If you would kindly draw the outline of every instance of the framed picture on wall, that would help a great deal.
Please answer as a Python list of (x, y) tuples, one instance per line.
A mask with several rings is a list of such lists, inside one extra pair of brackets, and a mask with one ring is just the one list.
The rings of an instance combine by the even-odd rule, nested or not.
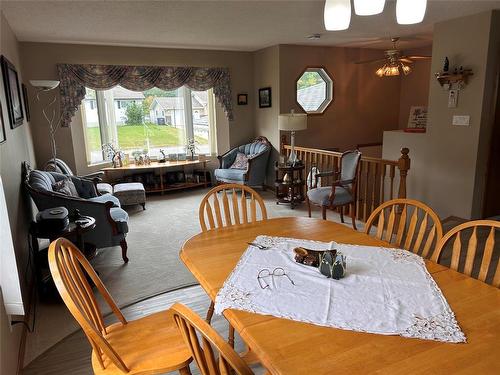
[(427, 107), (423, 106), (412, 106), (410, 110), (409, 118), (407, 128), (404, 130), (407, 132), (425, 132), (427, 123)]
[(23, 124), (24, 118), (22, 107), (21, 91), (19, 83), (18, 76), (15, 66), (2, 55), (0, 58), (0, 63), (2, 71), (2, 75), (4, 83), (4, 87), (7, 105), (7, 110), (10, 122), (10, 127), (13, 129)]
[(259, 89), (259, 108), (269, 108), (272, 106), (272, 102), (271, 87), (265, 87), (267, 88), (263, 88)]
[(237, 104), (240, 105), (247, 105), (248, 103), (248, 95), (246, 94), (238, 94), (237, 97)]
[(0, 144), (6, 141), (6, 134), (4, 124), (3, 116), (3, 112), (2, 107), (0, 102)]
[(30, 120), (30, 108), (28, 99), (27, 88), (23, 82), (22, 87), (22, 91), (24, 106), (25, 111), (26, 119), (29, 123)]

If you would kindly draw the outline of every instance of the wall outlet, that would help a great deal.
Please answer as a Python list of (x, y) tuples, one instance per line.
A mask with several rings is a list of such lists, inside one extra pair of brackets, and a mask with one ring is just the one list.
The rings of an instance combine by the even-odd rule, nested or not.
[(452, 124), (456, 126), (469, 126), (470, 118), (470, 116), (468, 115), (454, 115), (453, 118)]

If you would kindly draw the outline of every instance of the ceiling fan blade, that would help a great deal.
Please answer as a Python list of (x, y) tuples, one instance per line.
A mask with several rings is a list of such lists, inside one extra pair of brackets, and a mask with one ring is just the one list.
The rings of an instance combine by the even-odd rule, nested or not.
[(407, 58), (415, 60), (424, 59), (429, 59), (433, 58), (431, 56), (419, 55), (416, 55), (412, 56), (404, 56), (404, 58)]
[(411, 64), (415, 61), (409, 59), (405, 57), (401, 57), (403, 58), (399, 58), (399, 61), (410, 64)]
[(384, 58), (378, 58), (380, 59), (376, 59), (360, 61), (355, 62), (355, 64), (363, 64), (379, 62), (385, 61), (388, 59)]

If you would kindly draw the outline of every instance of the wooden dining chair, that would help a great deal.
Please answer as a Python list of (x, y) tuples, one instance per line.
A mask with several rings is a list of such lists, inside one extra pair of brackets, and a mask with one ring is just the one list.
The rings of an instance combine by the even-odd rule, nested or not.
[[(238, 375), (250, 375), (254, 373), (239, 355), (218, 334), (212, 327), (190, 309), (180, 303), (176, 303), (171, 308), (174, 320), (178, 327), (186, 344), (189, 348), (192, 356), (197, 364), (202, 375), (228, 375), (234, 372)], [(200, 342), (199, 335), (201, 339), (201, 345)]]
[[(50, 244), (48, 255), (50, 271), (56, 286), (65, 304), (84, 332), (92, 348), (92, 366), (95, 374), (159, 374), (177, 370), (182, 374), (190, 374), (189, 364), (192, 360), (191, 354), (173, 320), (171, 310), (163, 311), (132, 321), (127, 321), (102, 282), (84, 255), (68, 240), (60, 238)], [(109, 325), (105, 324), (101, 310), (94, 295), (89, 281), (91, 281), (120, 322)]]
[[(240, 224), (244, 224), (267, 219), (267, 211), (263, 200), (259, 194), (253, 189), (247, 186), (238, 184), (222, 184), (213, 188), (206, 194), (201, 203), (199, 209), (199, 218), (201, 227), (203, 232), (212, 229)], [(259, 216), (257, 205), (261, 211)]]
[[(500, 287), (500, 262), (498, 259), (498, 252), (496, 257), (497, 267), (491, 266), (495, 263), (492, 262), (495, 245), (495, 231), (500, 229), (500, 222), (491, 220), (477, 220), (461, 224), (453, 228), (443, 236), (439, 242), (433, 255), (432, 260), (438, 263), (440, 262), (443, 254), (443, 250), (450, 241), (454, 238), (451, 256), (450, 268), (463, 273), (468, 276), (475, 277), (481, 281), (486, 282), (488, 278), (488, 274), (492, 275), (492, 285), (496, 287)], [(483, 227), (489, 230), (482, 253), (478, 252), (478, 228)], [(465, 260), (461, 259), (462, 247), (462, 242), (465, 236), (465, 231), (472, 230), (468, 242), (467, 249), (465, 255)], [(478, 260), (482, 259), (479, 266)], [(472, 276), (473, 273), (478, 276)], [(476, 271), (479, 267), (479, 272)]]
[[(199, 218), (202, 231), (235, 225), (251, 223), (260, 220), (267, 220), (267, 211), (262, 197), (253, 189), (247, 186), (238, 184), (222, 184), (213, 188), (206, 194), (201, 203), (199, 209)], [(214, 303), (212, 300), (207, 312), (206, 322), (210, 324), (214, 311)], [(229, 324), (229, 335), (228, 340), (231, 346), (234, 346), (234, 328)], [(257, 205), (259, 207), (260, 215), (257, 209)]]
[(375, 237), (395, 245), (396, 246), (420, 255), (425, 258), (430, 256), (430, 250), (436, 245), (443, 235), (443, 229), (438, 215), (429, 207), (420, 201), (408, 199), (393, 199), (382, 204), (373, 211), (366, 222), (364, 233), (370, 234), (371, 229), (374, 224), (377, 228)]

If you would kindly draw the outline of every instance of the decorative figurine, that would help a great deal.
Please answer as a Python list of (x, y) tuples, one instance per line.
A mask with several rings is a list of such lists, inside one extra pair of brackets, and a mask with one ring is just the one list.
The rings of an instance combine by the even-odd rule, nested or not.
[(445, 57), (443, 69), (443, 72), (446, 73), (449, 71), (449, 61), (448, 57)]

